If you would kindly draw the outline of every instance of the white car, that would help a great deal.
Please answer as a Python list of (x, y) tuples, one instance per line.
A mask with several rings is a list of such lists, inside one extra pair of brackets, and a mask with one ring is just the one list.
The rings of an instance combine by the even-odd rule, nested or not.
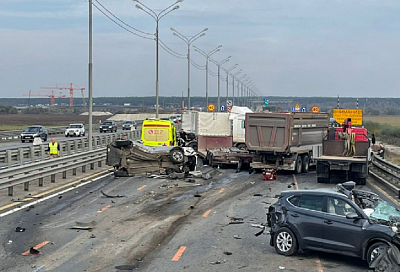
[(84, 136), (85, 134), (85, 128), (83, 124), (81, 123), (77, 124), (70, 124), (68, 128), (65, 131), (65, 137), (71, 136)]

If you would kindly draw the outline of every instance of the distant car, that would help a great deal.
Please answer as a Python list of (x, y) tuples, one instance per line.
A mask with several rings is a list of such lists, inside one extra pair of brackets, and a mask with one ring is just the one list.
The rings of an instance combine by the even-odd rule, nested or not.
[(33, 142), (35, 137), (40, 137), (43, 141), (47, 141), (48, 135), (47, 129), (43, 126), (39, 125), (35, 126), (30, 126), (21, 133), (21, 142), (23, 143), (26, 141)]
[(103, 122), (100, 126), (99, 131), (100, 129), (100, 133), (105, 132), (117, 132), (117, 124), (113, 121), (107, 121)]
[(137, 123), (134, 121), (126, 121), (126, 122), (122, 124), (122, 130), (131, 130), (132, 128), (137, 129)]
[(281, 192), (278, 201), (269, 207), (267, 218), (268, 225), (271, 229), (271, 238), (270, 243), (280, 255), (293, 255), (300, 249), (314, 250), (359, 257), (367, 261), (369, 265), (384, 251), (393, 246), (400, 248), (400, 210), (383, 200), (377, 195), (371, 192), (356, 190), (354, 181), (336, 185), (338, 189), (294, 190)]
[(70, 124), (68, 128), (65, 131), (65, 137), (71, 136), (69, 137), (76, 136), (84, 136), (85, 134), (85, 129), (84, 124), (80, 123), (76, 124)]

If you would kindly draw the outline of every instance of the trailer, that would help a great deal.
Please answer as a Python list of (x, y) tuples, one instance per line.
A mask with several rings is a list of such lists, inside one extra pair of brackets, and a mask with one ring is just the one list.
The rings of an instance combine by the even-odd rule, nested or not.
[(317, 162), (317, 183), (336, 183), (348, 181), (353, 181), (360, 185), (365, 185), (369, 173), (368, 166), (370, 159), (370, 142), (365, 128), (353, 128), (351, 125), (351, 119), (346, 119), (342, 127), (333, 127), (329, 129), (329, 133), (324, 137), (323, 142), (322, 155), (316, 158)]
[(309, 166), (316, 164), (315, 157), (322, 155), (322, 141), (327, 132), (329, 124), (329, 113), (323, 113), (286, 112), (288, 113), (247, 113), (245, 123), (246, 144), (249, 151), (254, 153), (253, 162), (249, 165), (254, 169), (264, 169), (287, 170), (294, 171), (298, 173), (309, 171)]

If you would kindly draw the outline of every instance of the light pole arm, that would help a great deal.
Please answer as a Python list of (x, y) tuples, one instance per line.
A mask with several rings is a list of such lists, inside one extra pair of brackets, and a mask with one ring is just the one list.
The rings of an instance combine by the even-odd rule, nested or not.
[(179, 6), (175, 6), (175, 7), (167, 12), (160, 16), (160, 14), (165, 11), (161, 11), (163, 12), (159, 13), (158, 18), (158, 20), (162, 20), (160, 19), (162, 18), (173, 11), (179, 9)]

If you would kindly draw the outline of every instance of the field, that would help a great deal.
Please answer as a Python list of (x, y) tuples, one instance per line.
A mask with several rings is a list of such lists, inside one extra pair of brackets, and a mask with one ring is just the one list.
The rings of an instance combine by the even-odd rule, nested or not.
[[(71, 123), (83, 123), (88, 126), (88, 116), (83, 116), (71, 114), (10, 114), (8, 115), (0, 115), (0, 131), (11, 130), (21, 130), (25, 128), (30, 125), (43, 125), (47, 127), (52, 127), (67, 126)], [(100, 117), (95, 116), (97, 117), (93, 117), (93, 123), (99, 123), (99, 119), (103, 121), (108, 117), (104, 116)]]
[(387, 124), (391, 125), (395, 127), (400, 127), (400, 116), (365, 116), (362, 118), (366, 121), (370, 121), (375, 122), (382, 124)]

